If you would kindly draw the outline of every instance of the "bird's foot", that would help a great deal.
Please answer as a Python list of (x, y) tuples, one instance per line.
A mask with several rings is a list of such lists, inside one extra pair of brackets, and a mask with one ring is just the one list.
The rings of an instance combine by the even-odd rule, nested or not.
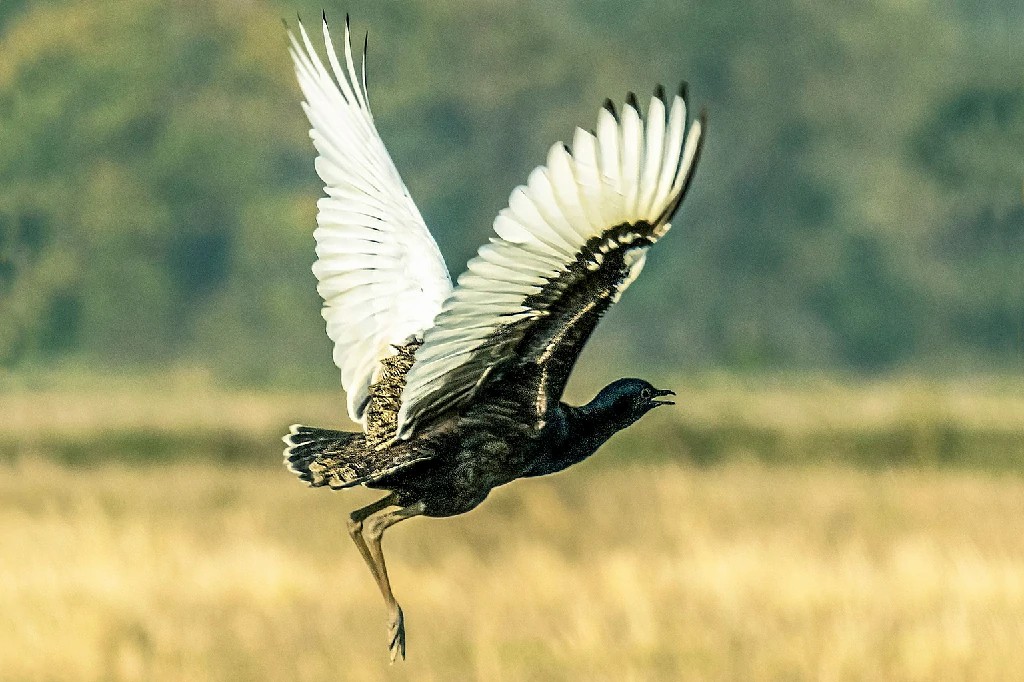
[(394, 663), (400, 654), (403, 661), (406, 655), (405, 632), (404, 615), (401, 607), (396, 605), (396, 612), (390, 617), (389, 632), (390, 642), (389, 646), (390, 654), (390, 661)]

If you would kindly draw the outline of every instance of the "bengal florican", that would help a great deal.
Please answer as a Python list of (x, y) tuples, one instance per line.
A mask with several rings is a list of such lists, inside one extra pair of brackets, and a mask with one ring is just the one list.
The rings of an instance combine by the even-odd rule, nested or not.
[(602, 316), (642, 270), (648, 248), (664, 235), (691, 181), (703, 140), (704, 119), (688, 122), (684, 88), (670, 98), (658, 87), (644, 117), (632, 93), (620, 113), (606, 101), (593, 132), (576, 129), (571, 147), (556, 143), (525, 185), (515, 189), (494, 223), (495, 236), (479, 250), (453, 289), (442, 256), (379, 138), (367, 101), (364, 43), (362, 68), (356, 72), (346, 20), (343, 66), (335, 53), (325, 19), (323, 26), (329, 68), (321, 61), (301, 23), (291, 49), (318, 158), (315, 166), (327, 193), (318, 203), (315, 275), (351, 418), (364, 428), (358, 433), (294, 425), (286, 438), (286, 464), (307, 484), (338, 489), (358, 485), (390, 491), (381, 500), (352, 513), (348, 530), (388, 603), (391, 659), (405, 654), (404, 615), (390, 587), (381, 546), (382, 533), (393, 524), (415, 516), (444, 517), (464, 513), (479, 505), (494, 487), (522, 478), (558, 472), (588, 457), (616, 432), (632, 424), (673, 394), (639, 379), (619, 379), (603, 389), (590, 403), (574, 408), (560, 399), (580, 351)]

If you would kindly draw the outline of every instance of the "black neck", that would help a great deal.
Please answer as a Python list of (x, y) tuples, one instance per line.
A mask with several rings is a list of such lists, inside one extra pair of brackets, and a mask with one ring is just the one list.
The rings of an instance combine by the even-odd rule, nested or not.
[(547, 419), (551, 446), (548, 457), (534, 468), (528, 475), (535, 476), (557, 472), (582, 461), (594, 453), (600, 446), (625, 425), (616, 423), (610, 416), (608, 406), (599, 406), (593, 401), (587, 405), (576, 407), (561, 403), (549, 410)]
[(613, 417), (611, 406), (598, 404), (596, 399), (585, 405), (577, 407), (565, 405), (563, 409), (566, 419), (569, 443), (578, 443), (581, 447), (590, 449), (586, 456), (592, 453), (625, 425), (620, 423)]

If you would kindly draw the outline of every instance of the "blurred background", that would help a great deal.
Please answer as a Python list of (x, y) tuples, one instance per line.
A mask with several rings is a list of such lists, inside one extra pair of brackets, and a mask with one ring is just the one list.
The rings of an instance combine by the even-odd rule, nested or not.
[[(671, 240), (600, 332), (590, 355), (617, 357), (619, 364), (664, 372), (695, 369), (968, 372), (1019, 369), (1024, 345), (1024, 49), (1024, 8), (1017, 2), (978, 0), (825, 4), (796, 1), (760, 3), (598, 2), (398, 2), (327, 6), (339, 29), (348, 8), (359, 40), (370, 31), (369, 89), (380, 131), (456, 276), (490, 232), (493, 218), (555, 140), (570, 140), (574, 126), (592, 127), (602, 100), (688, 79), (695, 107), (707, 106), (711, 126), (706, 156)], [(54, 2), (5, 0), (0, 9), (0, 178), (0, 363), (11, 371), (64, 366), (91, 372), (125, 374), (197, 365), (234, 384), (326, 387), (336, 384), (309, 269), (318, 182), (279, 18), (300, 12), (317, 28), (320, 5), (216, 0)]]
[[(0, 0), (0, 568), (0, 668), (12, 679), (453, 679), (780, 679), (1021, 679), (1024, 612), (1024, 92), (1024, 4), (1010, 0), (635, 2), (476, 1)], [(491, 230), (491, 220), (555, 142), (593, 125), (602, 100), (688, 80), (693, 105), (709, 110), (710, 132), (696, 180), (670, 234), (587, 347), (568, 395), (579, 402), (619, 376), (643, 376), (680, 392), (680, 407), (649, 417), (571, 473), (509, 487), (467, 518), (405, 526), (388, 538), (397, 594), (408, 601), (410, 663), (387, 671), (383, 613), (375, 588), (345, 537), (342, 514), (370, 497), (305, 491), (279, 467), (277, 438), (291, 421), (345, 427), (343, 404), (310, 270), (319, 182), (280, 21), (300, 14), (315, 29), (324, 7), (339, 37), (347, 11), (358, 41), (369, 31), (369, 92), (378, 128), (456, 277)]]

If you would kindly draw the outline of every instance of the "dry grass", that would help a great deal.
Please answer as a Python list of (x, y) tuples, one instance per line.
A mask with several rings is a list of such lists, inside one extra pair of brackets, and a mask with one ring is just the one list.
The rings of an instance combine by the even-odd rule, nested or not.
[(384, 610), (379, 595), (343, 529), (343, 511), (369, 500), (369, 491), (334, 493), (304, 489), (282, 470), (187, 464), (134, 468), (108, 464), (83, 471), (24, 457), (0, 473), (0, 671), (4, 680), (659, 680), (698, 679), (745, 680), (1024, 680), (1024, 480), (951, 471), (865, 471), (739, 465), (700, 470), (665, 463), (619, 468), (586, 463), (560, 476), (509, 485), (470, 515), (446, 521), (415, 519), (390, 531), (387, 548), (396, 589), (409, 617), (409, 661), (387, 666)]

